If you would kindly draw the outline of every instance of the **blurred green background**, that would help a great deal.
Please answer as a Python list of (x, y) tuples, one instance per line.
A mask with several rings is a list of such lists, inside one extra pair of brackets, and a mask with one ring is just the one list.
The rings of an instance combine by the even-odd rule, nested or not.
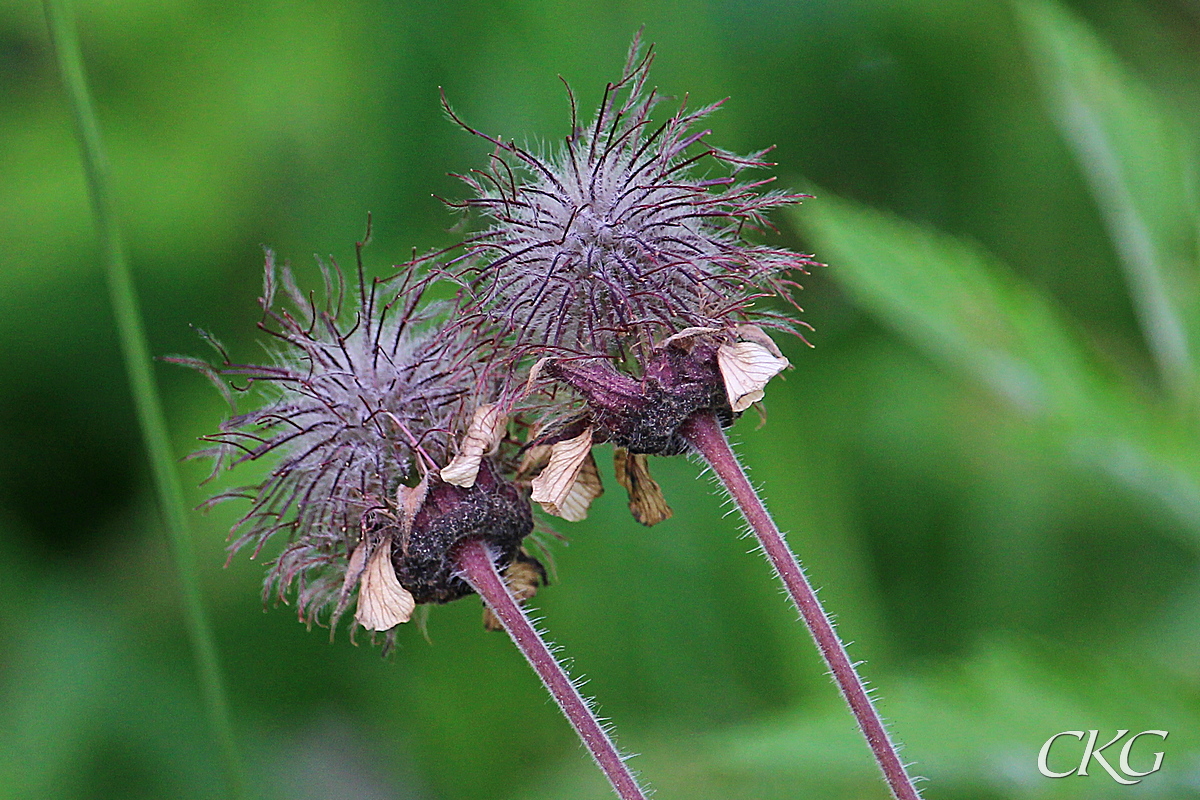
[[(80, 0), (75, 7), (153, 352), (206, 354), (189, 324), (215, 332), (239, 358), (255, 359), (262, 244), (272, 246), (310, 280), (313, 252), (353, 263), (353, 245), (373, 213), (372, 271), (456, 239), (455, 219), (432, 195), (461, 199), (466, 189), (446, 174), (481, 166), (488, 149), (442, 117), (439, 85), (465, 120), (487, 132), (531, 142), (565, 135), (569, 112), (559, 73), (591, 109), (639, 25), (659, 50), (653, 79), (664, 92), (699, 104), (732, 97), (711, 120), (713, 145), (743, 152), (774, 144), (781, 185), (816, 193), (769, 238), (824, 259), (801, 295), (815, 348), (781, 342), (796, 368), (768, 391), (769, 424), (739, 423), (740, 449), (871, 681), (930, 798), (1200, 798), (1200, 496), (1195, 149), (1200, 109), (1200, 4), (1193, 0), (1110, 0), (1065, 6), (948, 0), (674, 0), (670, 2), (246, 3)], [(0, 3), (0, 544), (0, 797), (25, 798), (216, 798), (224, 794), (217, 749), (207, 734), (178, 597), (119, 354), (73, 129), (37, 2)], [(681, 459), (653, 464), (677, 516), (652, 530), (634, 524), (607, 467), (609, 492), (556, 550), (559, 580), (536, 599), (545, 622), (660, 798), (884, 798), (868, 752), (769, 572), (696, 465)], [(190, 516), (202, 589), (224, 663), (235, 729), (258, 798), (606, 798), (609, 790), (506, 637), (483, 633), (476, 599), (432, 611), (428, 641), (407, 625), (393, 658), (298, 624), (291, 609), (261, 605), (262, 566), (241, 555), (224, 569), (224, 535), (237, 509)], [(1035, 770), (1039, 746), (1057, 731), (1169, 730), (1163, 771), (1123, 788), (1093, 764), (1090, 776), (1048, 780)], [(220, 397), (196, 374), (159, 364), (176, 454), (184, 456), (226, 413)], [(181, 465), (192, 505), (204, 499), (203, 464)]]

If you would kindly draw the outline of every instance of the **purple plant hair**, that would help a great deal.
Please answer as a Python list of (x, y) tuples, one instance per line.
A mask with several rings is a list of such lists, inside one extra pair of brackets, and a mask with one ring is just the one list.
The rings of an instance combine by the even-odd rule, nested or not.
[[(214, 340), (223, 362), (215, 367), (195, 358), (168, 359), (203, 371), (230, 400), (263, 386), (269, 401), (258, 409), (230, 417), (208, 440), (213, 446), (197, 454), (213, 457), (213, 473), (247, 462), (275, 458), (275, 465), (260, 483), (216, 495), (210, 502), (245, 497), (252, 507), (234, 526), (231, 552), (253, 543), (255, 555), (282, 530), (289, 541), (269, 569), (263, 595), (286, 601), (294, 585), (298, 615), (311, 625), (328, 608), (331, 634), (354, 592), (358, 591), (357, 623), (384, 634), (385, 653), (394, 643), (397, 628), (419, 603), (444, 603), (477, 592), (485, 602), (484, 626), (509, 632), (622, 800), (645, 800), (646, 796), (598, 717), (520, 607), (546, 580), (545, 569), (522, 545), (535, 526), (527, 487), (519, 481), (518, 448), (507, 432), (522, 423), (499, 413), (484, 365), (494, 357), (489, 339), (469, 336), (470, 329), (445, 325), (448, 305), (420, 305), (432, 278), (412, 261), (391, 280), (366, 282), (359, 242), (357, 295), (351, 322), (339, 321), (346, 286), (338, 266), (320, 265), (325, 282), (324, 304), (300, 291), (287, 267), (277, 268), (272, 252), (267, 252), (260, 327), (278, 342), (269, 365), (234, 364)], [(281, 285), (293, 309), (278, 309), (275, 298)], [(246, 381), (230, 389), (228, 378)]]
[[(453, 274), (461, 283), (459, 325), (498, 330), (502, 389), (505, 406), (533, 411), (538, 434), (530, 451), (546, 449), (543, 471), (533, 479), (531, 498), (552, 514), (582, 520), (589, 503), (603, 491), (590, 448), (601, 441), (614, 443), (617, 474), (629, 492), (631, 514), (647, 526), (669, 518), (670, 510), (648, 471), (646, 456), (695, 453), (708, 463), (737, 504), (812, 635), (896, 798), (914, 800), (919, 796), (856, 671), (797, 560), (746, 477), (722, 430), (762, 397), (768, 380), (791, 365), (763, 328), (794, 331), (805, 323), (765, 309), (756, 301), (774, 296), (792, 304), (790, 276), (816, 263), (806, 256), (745, 241), (745, 230), (767, 227), (766, 212), (804, 197), (761, 188), (771, 180), (742, 181), (746, 168), (766, 166), (763, 152), (741, 157), (707, 146), (696, 127), (716, 106), (689, 111), (685, 104), (661, 125), (650, 121), (660, 96), (646, 85), (653, 54), (635, 37), (620, 80), (608, 85), (593, 124), (579, 128), (572, 94), (572, 131), (549, 158), (471, 129), (445, 105), (453, 121), (496, 145), (490, 167), (463, 177), (476, 195), (459, 205), (483, 211), (487, 229), (466, 241)], [(703, 164), (722, 166), (729, 174), (710, 178)]]
[(692, 110), (683, 105), (664, 122), (654, 123), (651, 112), (665, 99), (647, 84), (654, 48), (643, 48), (636, 37), (619, 81), (608, 84), (595, 119), (587, 127), (579, 127), (574, 96), (570, 95), (572, 132), (549, 155), (540, 157), (514, 143), (488, 136), (464, 124), (446, 104), (447, 113), (462, 127), (496, 145), (489, 168), (461, 176), (476, 195), (456, 205), (481, 211), (489, 227), (466, 242), (456, 275), (466, 286), (463, 318), (481, 317), (510, 333), (510, 354), (518, 358), (530, 354), (646, 358), (655, 343), (687, 328), (725, 328), (746, 321), (791, 329), (794, 321), (752, 305), (761, 296), (777, 296), (790, 302), (790, 272), (802, 272), (815, 262), (791, 251), (746, 243), (745, 231), (770, 227), (765, 215), (772, 209), (797, 202), (803, 195), (761, 190), (772, 178), (749, 181), (740, 178), (747, 168), (770, 166), (764, 151), (741, 157), (705, 144), (708, 131), (695, 129), (720, 103)]
[[(213, 474), (246, 462), (276, 459), (261, 482), (219, 493), (208, 504), (239, 498), (249, 499), (251, 508), (234, 525), (231, 552), (253, 544), (254, 555), (281, 532), (288, 542), (267, 573), (263, 597), (286, 600), (294, 586), (298, 615), (311, 625), (327, 608), (334, 628), (364, 567), (351, 556), (360, 542), (382, 536), (395, 540), (391, 558), (399, 581), (417, 602), (446, 602), (473, 591), (457, 574), (448, 552), (461, 538), (482, 533), (502, 556), (502, 565), (513, 561), (532, 526), (528, 499), (500, 475), (513, 470), (486, 457), (472, 486), (460, 488), (432, 477), (452, 458), (457, 440), (479, 396), (480, 375), (468, 351), (479, 346), (444, 328), (446, 304), (421, 305), (431, 279), (410, 264), (391, 280), (367, 280), (363, 274), (360, 243), (357, 288), (351, 298), (338, 266), (320, 264), (325, 286), (323, 303), (299, 289), (288, 266), (276, 266), (274, 254), (267, 251), (260, 328), (276, 339), (269, 364), (233, 364), (215, 341), (223, 361), (217, 368), (195, 359), (169, 359), (204, 371), (233, 403), (236, 394), (266, 396), (262, 407), (231, 416), (215, 434), (203, 437), (214, 445), (195, 454), (213, 458)], [(406, 521), (400, 495), (418, 485), (423, 488)], [(347, 300), (354, 304), (349, 321), (340, 321)], [(280, 307), (279, 294), (290, 301), (291, 308)], [(245, 381), (231, 390), (226, 380)]]

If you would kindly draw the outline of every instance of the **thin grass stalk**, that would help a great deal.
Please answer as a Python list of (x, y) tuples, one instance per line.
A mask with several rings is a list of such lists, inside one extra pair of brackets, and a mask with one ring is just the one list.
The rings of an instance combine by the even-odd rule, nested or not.
[(181, 591), (185, 619), (209, 725), (220, 749), (232, 797), (247, 798), (243, 767), (235, 746), (226, 694), (214, 644), (196, 578), (194, 549), (188, 532), (183, 494), (171, 451), (161, 402), (151, 370), (152, 364), (109, 182), (107, 162), (87, 83), (73, 19), (64, 0), (45, 0), (44, 7), (53, 46), (76, 126), (95, 221), (123, 357)]
[(704, 412), (691, 416), (680, 432), (709, 464), (736, 503), (800, 613), (831, 673), (859, 725), (893, 795), (898, 800), (919, 800), (919, 795), (863, 683), (805, 574), (744, 472), (714, 414)]
[(623, 800), (646, 800), (646, 796), (587, 700), (583, 697), (531, 622), (521, 605), (515, 600), (496, 568), (486, 543), (480, 539), (471, 539), (459, 547), (456, 555), (458, 564), (466, 579), (485, 601), (551, 694), (610, 783), (615, 793)]

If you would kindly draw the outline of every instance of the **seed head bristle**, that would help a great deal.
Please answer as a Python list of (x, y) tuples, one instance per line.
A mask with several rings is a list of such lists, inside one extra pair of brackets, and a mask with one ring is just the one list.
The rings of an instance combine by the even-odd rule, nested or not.
[[(395, 524), (397, 488), (447, 463), (479, 377), (466, 352), (472, 346), (463, 336), (436, 329), (448, 309), (442, 304), (420, 304), (432, 278), (411, 265), (388, 282), (364, 277), (360, 257), (356, 287), (349, 293), (338, 264), (319, 263), (325, 294), (302, 293), (288, 267), (276, 265), (274, 253), (266, 252), (261, 327), (275, 339), (268, 364), (234, 364), (222, 353), (222, 363), (210, 367), (193, 359), (174, 359), (232, 382), (235, 396), (255, 395), (261, 407), (229, 417), (217, 433), (204, 438), (213, 445), (200, 454), (214, 458), (214, 473), (247, 462), (274, 459), (273, 467), (259, 483), (222, 493), (216, 499), (251, 498), (251, 507), (234, 526), (231, 552), (252, 545), (255, 556), (281, 531), (289, 541), (270, 567), (263, 596), (285, 600), (294, 588), (298, 614), (311, 625), (325, 608), (333, 610), (332, 624), (346, 602), (337, 603), (351, 552), (366, 532)], [(348, 320), (342, 312), (347, 298), (354, 305)]]
[(468, 127), (446, 106), (450, 118), (496, 146), (488, 166), (462, 177), (474, 194), (462, 204), (480, 210), (489, 227), (464, 243), (464, 252), (452, 265), (464, 288), (461, 319), (484, 318), (507, 333), (510, 361), (535, 354), (644, 358), (656, 342), (688, 327), (728, 328), (743, 320), (790, 328), (787, 316), (757, 313), (753, 301), (764, 296), (790, 297), (788, 274), (814, 264), (809, 258), (787, 250), (747, 243), (746, 231), (771, 227), (765, 216), (773, 208), (797, 202), (802, 196), (764, 188), (771, 180), (743, 180), (742, 173), (749, 168), (769, 166), (764, 151), (741, 157), (707, 145), (698, 124), (720, 104), (689, 110), (684, 104), (662, 124), (652, 121), (652, 112), (663, 99), (647, 82), (654, 51), (635, 38), (620, 80), (608, 85), (593, 123), (586, 127), (577, 125), (574, 95), (569, 93), (573, 130), (547, 157)]

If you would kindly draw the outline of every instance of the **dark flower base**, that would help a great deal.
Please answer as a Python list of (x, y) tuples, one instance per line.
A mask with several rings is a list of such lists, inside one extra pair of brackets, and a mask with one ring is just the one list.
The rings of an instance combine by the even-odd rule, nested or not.
[(588, 403), (587, 420), (581, 424), (594, 426), (594, 441), (610, 441), (634, 453), (666, 456), (682, 454), (692, 448), (678, 432), (685, 420), (700, 411), (712, 411), (724, 427), (729, 427), (738, 416), (731, 409), (716, 361), (716, 343), (696, 342), (688, 348), (670, 345), (656, 351), (647, 362), (641, 381), (614, 369), (607, 360), (557, 361), (547, 365), (546, 372), (572, 386)]
[(406, 546), (393, 547), (392, 559), (400, 584), (412, 594), (417, 603), (445, 603), (473, 593), (471, 586), (459, 576), (453, 549), (466, 538), (478, 538), (487, 542), (498, 554), (497, 566), (502, 569), (518, 557), (521, 542), (533, 529), (532, 515), (528, 499), (513, 485), (499, 478), (486, 459), (481, 465), (475, 485), (468, 489), (438, 481), (430, 487), (424, 503), (416, 517)]

